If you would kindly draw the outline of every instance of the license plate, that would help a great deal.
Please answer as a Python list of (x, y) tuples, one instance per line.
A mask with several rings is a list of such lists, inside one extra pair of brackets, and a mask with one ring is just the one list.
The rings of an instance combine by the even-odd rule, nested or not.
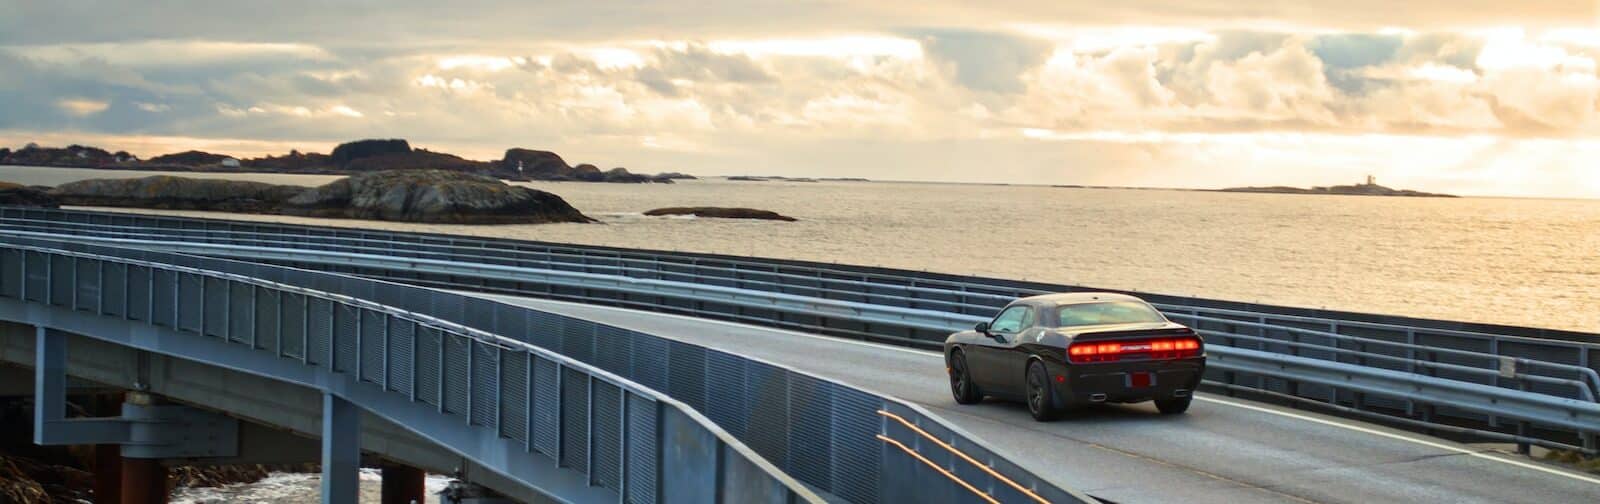
[(1129, 388), (1146, 388), (1151, 386), (1154, 380), (1152, 373), (1146, 372), (1129, 373)]

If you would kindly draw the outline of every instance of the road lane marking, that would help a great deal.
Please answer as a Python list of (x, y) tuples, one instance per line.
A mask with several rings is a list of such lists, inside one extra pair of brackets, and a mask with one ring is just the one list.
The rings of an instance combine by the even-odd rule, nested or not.
[(1488, 460), (1600, 485), (1600, 479), (1574, 472), (1545, 466), (1539, 464), (1508, 459), (1477, 451), (1410, 436), (1364, 427), (1358, 425), (1247, 404), (1234, 401), (1202, 396), (1195, 396), (1198, 400), (1296, 419), (1403, 441)]

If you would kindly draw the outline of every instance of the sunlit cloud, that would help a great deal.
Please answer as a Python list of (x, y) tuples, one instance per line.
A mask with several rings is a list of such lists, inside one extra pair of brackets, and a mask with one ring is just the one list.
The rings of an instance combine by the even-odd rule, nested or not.
[(840, 36), (803, 39), (771, 39), (713, 40), (706, 45), (716, 52), (735, 53), (756, 56), (803, 56), (843, 58), (861, 56), (878, 56), (905, 59), (916, 59), (922, 57), (922, 47), (916, 40), (898, 37), (880, 36)]
[(471, 55), (443, 57), (438, 62), (438, 68), (442, 70), (464, 69), (491, 72), (495, 72), (519, 66), (518, 59), (525, 65), (526, 59), (521, 57), (515, 58), (495, 56)]
[(71, 98), (57, 101), (57, 105), (70, 115), (82, 117), (100, 113), (109, 108), (110, 103), (105, 101), (81, 98)]
[(165, 104), (139, 102), (134, 105), (139, 109), (146, 112), (155, 113), (165, 112), (170, 110), (170, 106)]
[(315, 46), (295, 43), (263, 43), (224, 41), (151, 40), (122, 43), (64, 44), (33, 46), (9, 46), (3, 47), (16, 54), (43, 61), (58, 62), (74, 62), (89, 58), (115, 62), (121, 65), (136, 66), (190, 66), (199, 64), (265, 58), (279, 58), (310, 61), (323, 61), (332, 59), (332, 55), (323, 49)]

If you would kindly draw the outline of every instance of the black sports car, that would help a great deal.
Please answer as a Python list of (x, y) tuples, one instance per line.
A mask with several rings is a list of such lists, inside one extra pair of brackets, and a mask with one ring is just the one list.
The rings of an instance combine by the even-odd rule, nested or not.
[(944, 351), (952, 392), (959, 404), (973, 404), (987, 396), (1025, 401), (1035, 420), (1048, 421), (1072, 406), (1101, 402), (1130, 403), (1152, 400), (1162, 414), (1179, 414), (1187, 410), (1205, 367), (1204, 342), (1192, 329), (1172, 322), (1145, 301), (1132, 296), (1108, 293), (1072, 293), (1036, 296), (1012, 301), (990, 322), (978, 323), (974, 330), (952, 334), (945, 342)]

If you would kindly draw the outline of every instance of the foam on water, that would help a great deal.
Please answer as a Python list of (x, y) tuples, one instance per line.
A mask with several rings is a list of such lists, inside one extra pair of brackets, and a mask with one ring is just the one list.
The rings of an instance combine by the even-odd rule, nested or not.
[[(266, 478), (255, 483), (239, 484), (210, 488), (180, 488), (175, 490), (170, 501), (174, 504), (217, 504), (238, 503), (261, 504), (295, 504), (318, 501), (320, 497), (320, 475), (313, 473), (272, 473)], [(380, 503), (381, 475), (378, 469), (362, 468), (360, 478), (361, 486), (360, 503)], [(452, 479), (446, 476), (430, 474), (426, 476), (426, 503), (440, 502), (437, 493), (445, 488)]]

